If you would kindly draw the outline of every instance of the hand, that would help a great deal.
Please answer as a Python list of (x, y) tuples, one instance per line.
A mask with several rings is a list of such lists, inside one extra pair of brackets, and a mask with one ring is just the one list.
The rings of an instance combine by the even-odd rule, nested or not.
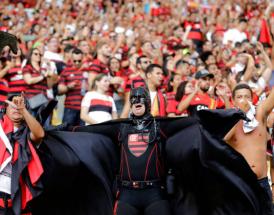
[(25, 99), (23, 93), (19, 96), (17, 96), (13, 98), (13, 102), (11, 102), (15, 104), (14, 105), (18, 108), (16, 108), (20, 114), (23, 114), (23, 111), (26, 110)]
[(121, 85), (123, 83), (124, 79), (120, 77), (114, 77), (112, 78), (111, 79), (111, 84)]
[(221, 97), (224, 98), (227, 94), (226, 93), (226, 89), (224, 87), (216, 86), (216, 94)]
[(264, 49), (263, 45), (259, 42), (257, 42), (256, 46), (259, 51), (263, 52), (264, 50)]
[(199, 80), (200, 81), (196, 81), (195, 84), (194, 92), (197, 93), (200, 89), (200, 85), (201, 81)]
[(250, 108), (251, 108), (248, 100), (246, 99), (242, 99), (241, 98), (240, 103), (238, 106), (239, 109), (246, 113), (248, 112)]
[(89, 68), (90, 67), (90, 63), (88, 62), (86, 62), (82, 64), (81, 69), (85, 68)]
[(73, 81), (71, 82), (67, 85), (68, 89), (73, 89), (76, 85), (81, 84), (77, 81)]
[(49, 71), (45, 71), (44, 73), (43, 71), (43, 76), (46, 78), (50, 77), (49, 76)]
[(11, 69), (11, 68), (15, 67), (15, 63), (12, 61), (7, 61), (6, 66), (7, 69)]

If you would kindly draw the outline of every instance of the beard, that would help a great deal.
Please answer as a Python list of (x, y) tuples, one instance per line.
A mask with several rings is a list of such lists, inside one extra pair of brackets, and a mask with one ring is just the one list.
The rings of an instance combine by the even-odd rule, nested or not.
[(211, 87), (207, 86), (209, 87), (200, 88), (205, 94), (209, 89)]

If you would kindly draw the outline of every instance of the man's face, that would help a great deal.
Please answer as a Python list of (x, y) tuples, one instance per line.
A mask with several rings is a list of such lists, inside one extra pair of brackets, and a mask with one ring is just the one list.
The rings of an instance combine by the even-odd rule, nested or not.
[(250, 108), (249, 102), (250, 104), (252, 101), (252, 96), (250, 90), (246, 89), (240, 89), (236, 91), (233, 100), (235, 107), (237, 107), (241, 109), (242, 111), (247, 112)]
[(200, 84), (200, 88), (203, 92), (207, 92), (209, 90), (210, 86), (210, 77), (207, 76), (199, 79)]
[(247, 27), (247, 23), (245, 22), (241, 22), (240, 25), (240, 29), (243, 31), (245, 31)]
[(110, 57), (111, 53), (111, 49), (109, 45), (108, 44), (104, 44), (99, 51), (102, 55), (106, 57)]
[(141, 59), (141, 64), (140, 64), (142, 72), (143, 70), (144, 72), (147, 68), (151, 63), (152, 62), (148, 59), (150, 58), (145, 58), (147, 57)]
[(153, 48), (151, 42), (145, 42), (147, 43), (143, 44), (142, 49), (145, 53), (152, 53)]
[[(19, 111), (14, 107), (10, 104), (8, 104), (6, 110), (6, 114), (12, 122), (17, 122), (17, 123), (22, 121), (23, 119), (23, 115), (19, 113)], [(15, 98), (15, 96), (12, 100), (13, 103)]]
[(211, 64), (215, 64), (216, 62), (215, 57), (212, 55), (210, 55), (206, 61), (207, 66), (208, 65)]
[(74, 66), (78, 68), (80, 68), (82, 64), (82, 54), (72, 54), (72, 58)]
[(88, 54), (89, 54), (90, 50), (90, 49), (89, 45), (87, 41), (81, 41), (79, 45), (79, 47), (82, 51), (83, 53)]
[(210, 74), (211, 73), (215, 75), (218, 73), (218, 68), (216, 64), (211, 64), (208, 66), (208, 70)]
[(162, 83), (163, 77), (163, 73), (162, 69), (158, 68), (154, 68), (152, 72), (150, 74), (149, 72), (147, 76), (149, 80), (149, 81), (155, 85), (157, 87), (159, 87)]
[(203, 45), (203, 51), (212, 51), (213, 47), (212, 48), (212, 43), (208, 41)]
[(191, 74), (190, 67), (187, 63), (185, 63), (181, 64), (177, 69), (176, 72), (184, 76), (189, 76)]
[(141, 103), (135, 103), (137, 104), (133, 104), (132, 107), (132, 111), (133, 115), (137, 116), (137, 117), (141, 116), (145, 114), (145, 104)]
[(57, 38), (53, 38), (49, 41), (48, 45), (49, 49), (54, 52), (57, 52), (59, 47), (59, 42)]

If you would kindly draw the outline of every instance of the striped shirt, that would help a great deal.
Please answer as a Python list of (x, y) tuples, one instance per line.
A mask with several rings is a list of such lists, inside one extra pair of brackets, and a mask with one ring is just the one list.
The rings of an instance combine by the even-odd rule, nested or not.
[(77, 83), (74, 88), (69, 90), (66, 94), (65, 104), (65, 108), (68, 108), (76, 110), (80, 110), (81, 108), (81, 102), (83, 97), (81, 93), (82, 81), (86, 81), (84, 75), (84, 71), (80, 69), (73, 67), (67, 67), (62, 71), (59, 83), (66, 86), (70, 83), (74, 81), (78, 82)]
[(8, 91), (8, 82), (6, 80), (2, 79), (0, 79), (0, 114), (5, 108), (5, 100), (7, 99)]
[(25, 92), (26, 88), (26, 84), (23, 78), (23, 73), (22, 69), (20, 65), (18, 65), (8, 70), (7, 75), (6, 73), (5, 78), (8, 82), (9, 88), (9, 93), (12, 94), (21, 94), (21, 92)]
[(89, 114), (88, 112), (89, 117), (96, 121), (98, 123), (113, 119), (112, 118), (112, 112), (117, 112), (117, 111), (113, 98), (110, 96), (98, 93), (99, 92), (91, 91), (93, 92), (88, 92), (84, 97), (81, 104), (82, 107), (88, 107), (89, 109)]
[(101, 74), (99, 73), (109, 74), (109, 69), (107, 65), (103, 63), (98, 59), (95, 59), (92, 63), (89, 69), (92, 73)]
[(146, 83), (145, 80), (140, 76), (138, 76), (132, 79), (129, 79), (126, 84), (125, 88), (125, 92), (131, 92), (129, 91), (133, 88), (140, 87), (146, 87)]
[[(48, 94), (46, 93), (48, 86), (47, 88), (47, 83), (46, 79), (44, 79), (39, 82), (34, 84), (27, 85), (26, 83), (26, 87), (25, 94), (27, 98), (30, 98), (34, 96), (42, 93), (43, 94), (46, 96)], [(41, 76), (41, 72), (45, 69), (41, 68), (40, 71), (38, 71), (31, 65), (26, 65), (23, 69), (23, 75), (28, 74), (29, 74), (33, 77), (37, 77)]]

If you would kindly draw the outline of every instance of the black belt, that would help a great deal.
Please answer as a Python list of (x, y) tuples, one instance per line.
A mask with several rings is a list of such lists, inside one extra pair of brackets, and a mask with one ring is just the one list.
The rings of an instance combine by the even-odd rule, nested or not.
[(122, 180), (118, 180), (118, 184), (122, 187), (137, 189), (142, 189), (156, 187), (163, 187), (163, 182), (160, 180), (143, 181), (130, 181)]

